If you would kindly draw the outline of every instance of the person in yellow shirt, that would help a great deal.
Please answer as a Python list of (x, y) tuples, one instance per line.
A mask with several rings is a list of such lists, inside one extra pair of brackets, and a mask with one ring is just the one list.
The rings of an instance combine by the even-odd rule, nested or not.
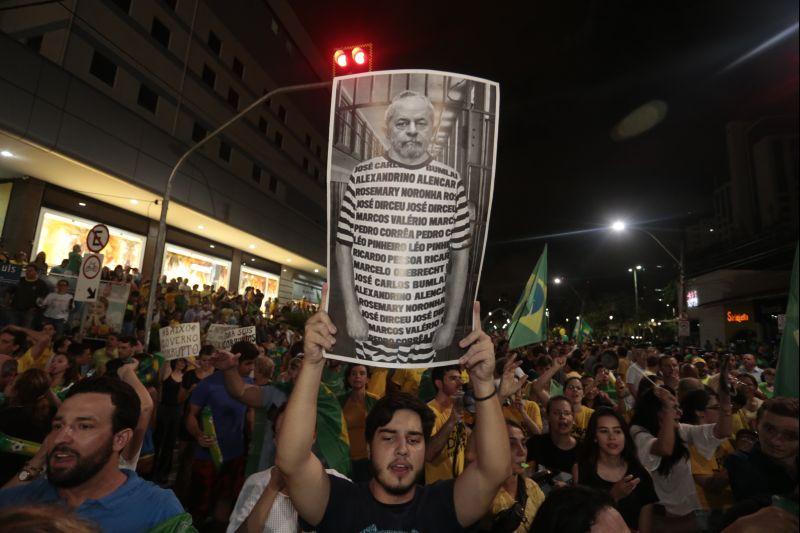
[[(12, 332), (18, 332), (24, 334), (31, 343), (30, 347), (18, 359), (18, 366), (17, 371), (19, 375), (31, 368), (37, 368), (43, 371), (54, 352), (51, 345), (55, 331), (53, 324), (46, 324), (41, 331), (37, 331), (17, 326), (8, 326), (6, 329)], [(66, 353), (68, 346), (63, 349), (62, 353)]]
[(425, 372), (425, 368), (419, 369), (398, 369), (393, 372), (390, 379), (392, 390), (407, 393), (413, 396), (418, 396), (419, 388), (423, 373)]
[[(512, 474), (506, 479), (493, 500), (489, 514), (481, 520), (478, 527), (479, 531), (499, 531), (519, 533), (524, 533), (528, 532), (537, 511), (545, 499), (545, 495), (539, 486), (535, 482), (524, 475), (527, 457), (527, 436), (522, 426), (513, 421), (507, 419), (506, 423), (511, 451), (511, 460)], [(468, 454), (468, 462), (475, 461), (474, 452), (471, 445)]]
[[(705, 511), (720, 511), (732, 505), (734, 500), (730, 485), (728, 473), (723, 466), (725, 457), (736, 451), (730, 439), (724, 439), (717, 449), (714, 456), (708, 458), (698, 451), (694, 445), (689, 446), (692, 476), (693, 476), (699, 501)], [(721, 406), (717, 394), (708, 388), (689, 391), (680, 403), (682, 414), (680, 422), (695, 425), (716, 424), (719, 418)]]
[(502, 411), (507, 421), (511, 421), (523, 427), (528, 435), (537, 435), (542, 433), (542, 422), (540, 409), (537, 403), (533, 401), (523, 399), (523, 391), (520, 390), (503, 403)]
[(106, 343), (104, 347), (97, 350), (93, 353), (93, 359), (96, 370), (96, 375), (103, 375), (105, 372), (106, 365), (109, 361), (118, 357), (118, 337), (114, 334), (109, 334), (106, 338)]
[(589, 421), (594, 410), (582, 404), (583, 396), (583, 385), (580, 378), (570, 377), (565, 381), (565, 396), (569, 399), (573, 407), (575, 426), (574, 424), (573, 434), (579, 441), (582, 440), (588, 425)]
[(386, 395), (387, 381), (389, 370), (388, 368), (373, 367), (371, 371), (370, 379), (367, 385), (367, 391), (378, 399), (382, 398)]
[(464, 469), (466, 445), (469, 431), (462, 419), (463, 413), (463, 400), (461, 373), (457, 367), (435, 367), (432, 372), (433, 382), (437, 389), (437, 396), (427, 404), (435, 416), (435, 420), (430, 441), (426, 448), (425, 461), (425, 478), (426, 484), (431, 484), (437, 481), (456, 478)]

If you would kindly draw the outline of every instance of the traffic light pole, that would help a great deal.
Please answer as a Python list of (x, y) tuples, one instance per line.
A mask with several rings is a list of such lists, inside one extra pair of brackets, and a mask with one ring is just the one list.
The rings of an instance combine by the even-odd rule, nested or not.
[(332, 86), (332, 81), (319, 82), (282, 87), (266, 93), (216, 129), (199, 142), (190, 147), (177, 161), (171, 171), (167, 180), (162, 204), (155, 253), (151, 275), (150, 288), (145, 323), (145, 336), (144, 341), (145, 349), (149, 349), (149, 344), (152, 326), (153, 313), (157, 296), (158, 283), (161, 273), (165, 245), (167, 218), (173, 180), (180, 166), (195, 152), (213, 138), (244, 116), (253, 109), (275, 95), (308, 90), (326, 88)]

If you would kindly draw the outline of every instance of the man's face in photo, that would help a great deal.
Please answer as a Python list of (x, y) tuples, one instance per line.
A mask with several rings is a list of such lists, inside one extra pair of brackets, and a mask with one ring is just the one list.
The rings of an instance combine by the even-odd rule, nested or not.
[(407, 164), (414, 164), (422, 162), (428, 155), (428, 150), (434, 130), (433, 117), (429, 103), (423, 97), (407, 97), (399, 100), (393, 104), (393, 111), (387, 123), (387, 133), (390, 144), (390, 154), (400, 162)]

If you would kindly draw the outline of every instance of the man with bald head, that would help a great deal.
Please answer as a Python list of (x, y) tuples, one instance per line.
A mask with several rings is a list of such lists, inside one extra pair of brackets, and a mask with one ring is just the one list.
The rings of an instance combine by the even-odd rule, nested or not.
[(438, 351), (451, 345), (465, 291), (471, 241), (470, 215), (465, 188), (457, 171), (433, 159), (430, 150), (436, 132), (434, 107), (425, 95), (412, 91), (403, 91), (393, 98), (385, 113), (386, 153), (357, 165), (351, 174), (341, 207), (336, 234), (336, 255), (341, 293), (344, 305), (347, 334), (356, 341), (355, 351), (358, 357), (384, 363), (430, 363)]

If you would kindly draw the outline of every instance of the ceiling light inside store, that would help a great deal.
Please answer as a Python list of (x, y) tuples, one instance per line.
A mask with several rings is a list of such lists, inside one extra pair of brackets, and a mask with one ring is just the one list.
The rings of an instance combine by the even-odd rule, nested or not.
[(84, 202), (78, 202), (78, 205), (81, 207), (86, 207), (87, 204)]
[(247, 247), (250, 249), (254, 249), (256, 248), (255, 244), (251, 244)]
[(135, 199), (130, 199), (130, 203), (133, 205), (138, 205), (139, 201)]
[(198, 225), (198, 229), (200, 230), (204, 230), (205, 229), (203, 225)]
[(8, 158), (14, 157), (14, 154), (11, 152), (7, 150), (4, 150), (0, 151), (0, 156)]
[(215, 248), (215, 245), (214, 244), (210, 244), (209, 247), (213, 249)]

